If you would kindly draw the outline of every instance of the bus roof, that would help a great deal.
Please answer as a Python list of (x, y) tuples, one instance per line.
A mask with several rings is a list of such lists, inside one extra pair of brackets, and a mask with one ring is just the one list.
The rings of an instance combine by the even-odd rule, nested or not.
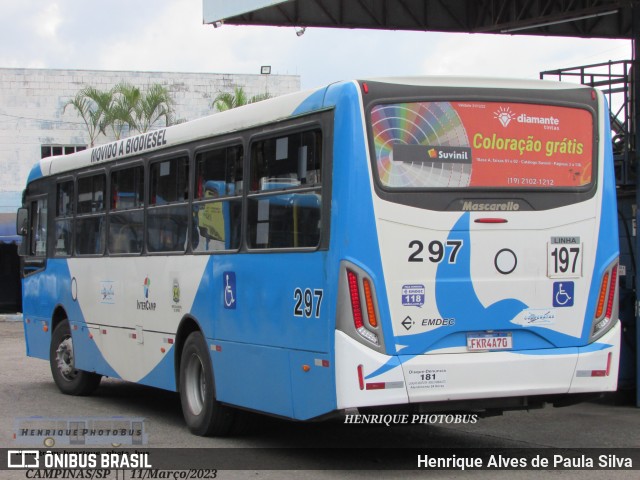
[(28, 183), (43, 176), (52, 175), (88, 166), (101, 164), (155, 151), (165, 147), (175, 146), (209, 137), (231, 133), (255, 126), (283, 120), (321, 108), (324, 88), (310, 91), (298, 92), (269, 99), (249, 105), (214, 114), (191, 121), (114, 141), (72, 154), (45, 158), (35, 165), (29, 176)]
[(568, 82), (562, 82), (543, 80), (490, 77), (437, 76), (408, 76), (404, 77), (384, 77), (367, 79), (362, 81), (376, 82), (400, 85), (432, 87), (473, 88), (544, 90), (554, 90), (584, 88), (591, 88), (580, 84)]
[[(74, 154), (43, 158), (33, 168), (28, 179), (28, 183), (40, 177), (62, 173), (80, 168), (118, 160), (218, 135), (228, 134), (252, 127), (282, 120), (328, 107), (325, 103), (325, 92), (337, 85), (353, 84), (353, 82), (342, 82), (317, 89), (284, 95), (180, 124), (155, 130), (94, 147)], [(536, 80), (520, 80), (512, 79), (444, 76), (432, 76), (430, 77), (387, 77), (362, 79), (361, 82), (376, 82), (401, 85), (432, 87), (515, 89), (548, 90), (587, 88), (578, 84)]]

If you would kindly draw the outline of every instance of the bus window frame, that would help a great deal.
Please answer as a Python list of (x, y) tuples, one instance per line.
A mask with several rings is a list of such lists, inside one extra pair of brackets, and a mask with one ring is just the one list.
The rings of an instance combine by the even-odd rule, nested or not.
[[(107, 221), (105, 247), (105, 255), (111, 257), (134, 257), (144, 255), (146, 246), (146, 209), (147, 205), (146, 201), (147, 197), (147, 163), (145, 157), (134, 157), (122, 162), (115, 163), (108, 169), (107, 188), (108, 192)], [(142, 247), (139, 252), (111, 252), (110, 245), (111, 222), (112, 216), (124, 213), (130, 213), (133, 212), (142, 212)], [(114, 197), (112, 175), (124, 170), (136, 168), (137, 167), (142, 167), (142, 206), (127, 208), (113, 208)]]
[[(334, 109), (330, 108), (310, 115), (271, 124), (259, 129), (250, 129), (245, 156), (244, 184), (243, 237), (242, 249), (250, 253), (309, 253), (329, 249), (331, 211), (330, 207), (332, 187), (331, 183), (333, 166), (334, 114)], [(320, 228), (318, 244), (312, 247), (259, 248), (249, 246), (249, 201), (256, 198), (269, 197), (286, 194), (314, 192), (320, 192)], [(251, 163), (254, 144), (265, 140), (313, 130), (318, 130), (322, 136), (321, 141), (321, 172), (319, 185), (264, 191), (252, 191), (250, 184), (253, 172), (251, 168)]]
[[(196, 145), (192, 152), (192, 169), (190, 183), (190, 228), (191, 236), (189, 240), (188, 251), (194, 255), (231, 254), (240, 252), (244, 246), (245, 228), (244, 214), (245, 208), (245, 199), (247, 190), (246, 169), (247, 145), (248, 143), (247, 136), (239, 136), (235, 135), (230, 137), (224, 136), (218, 138), (210, 139), (207, 142)], [(238, 244), (236, 248), (223, 249), (206, 251), (197, 251), (193, 249), (193, 242), (195, 233), (193, 216), (195, 206), (204, 206), (210, 204), (226, 202), (236, 202), (240, 201), (240, 236)], [(198, 168), (197, 163), (197, 159), (198, 155), (216, 150), (227, 149), (233, 147), (241, 147), (243, 151), (242, 156), (242, 187), (239, 192), (236, 192), (232, 195), (221, 196), (215, 199), (196, 198), (196, 177)]]
[[(107, 249), (107, 240), (108, 202), (110, 201), (109, 188), (109, 170), (105, 168), (82, 170), (75, 172), (75, 179), (76, 197), (74, 223), (74, 230), (76, 237), (78, 233), (78, 222), (88, 218), (97, 218), (102, 216), (104, 221), (103, 228), (103, 232), (102, 247), (100, 252), (87, 254), (83, 253), (78, 253), (78, 243), (74, 236), (74, 245), (73, 256), (80, 258), (96, 258), (105, 256)], [(78, 210), (79, 183), (82, 179), (100, 175), (101, 173), (104, 177), (103, 208), (100, 212), (79, 213)]]
[[(54, 186), (55, 192), (55, 209), (53, 213), (53, 225), (54, 229), (53, 234), (53, 247), (51, 256), (57, 258), (68, 258), (72, 257), (75, 251), (75, 223), (77, 195), (76, 196), (77, 186), (75, 175), (62, 175), (55, 178)], [(73, 196), (70, 214), (58, 215), (58, 203), (59, 202), (58, 191), (60, 184), (71, 182), (73, 186)], [(71, 226), (70, 246), (69, 251), (71, 253), (57, 253), (57, 241), (56, 237), (58, 223), (62, 222), (70, 222)]]
[[(144, 215), (144, 242), (142, 254), (152, 256), (183, 255), (191, 254), (192, 220), (189, 210), (192, 204), (193, 192), (191, 187), (194, 167), (193, 147), (194, 141), (184, 145), (180, 145), (167, 151), (162, 151), (155, 155), (147, 157), (144, 161), (145, 169), (145, 192)], [(157, 212), (162, 210), (176, 208), (184, 205), (187, 209), (186, 223), (187, 227), (185, 243), (185, 247), (181, 250), (152, 251), (149, 247), (149, 222), (150, 212)], [(151, 203), (152, 186), (151, 185), (151, 168), (156, 164), (182, 158), (186, 158), (186, 165), (188, 169), (186, 183), (188, 196), (185, 200), (168, 202), (160, 205)]]
[[(24, 257), (21, 268), (22, 276), (25, 277), (38, 273), (46, 269), (47, 263), (52, 246), (53, 240), (53, 235), (48, 235), (53, 225), (52, 218), (50, 214), (49, 203), (51, 199), (50, 192), (46, 190), (49, 186), (40, 182), (30, 185), (24, 197), (23, 205), (27, 212), (27, 231), (22, 241)], [(47, 201), (47, 211), (46, 226), (47, 232), (45, 244), (45, 252), (44, 256), (39, 256), (32, 253), (33, 229), (33, 223), (32, 207), (33, 203), (37, 203), (40, 199)], [(42, 186), (46, 188), (38, 188)]]

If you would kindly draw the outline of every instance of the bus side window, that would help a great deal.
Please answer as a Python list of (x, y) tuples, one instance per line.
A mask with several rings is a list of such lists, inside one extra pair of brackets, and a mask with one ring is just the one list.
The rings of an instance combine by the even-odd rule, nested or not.
[(152, 163), (150, 167), (150, 199), (147, 214), (147, 247), (149, 252), (173, 252), (178, 253), (186, 251), (188, 232), (188, 196), (189, 166), (188, 157), (182, 156)]
[(54, 250), (54, 256), (70, 256), (72, 253), (73, 223), (73, 218), (75, 198), (74, 193), (74, 184), (73, 180), (57, 183), (56, 190), (56, 212)]
[(77, 215), (75, 225), (75, 245), (76, 253), (80, 255), (98, 255), (104, 253), (106, 223), (105, 214), (105, 197), (106, 175), (102, 173), (78, 178), (77, 183), (77, 203), (76, 201)]
[(243, 175), (242, 167), (243, 159), (243, 147), (238, 145), (218, 148), (200, 152), (196, 156), (196, 184), (194, 190), (192, 249), (196, 252), (207, 252), (236, 249), (240, 246), (241, 217), (242, 203), (241, 199)]
[(46, 198), (44, 198), (31, 202), (31, 213), (30, 217), (31, 221), (30, 228), (30, 242), (29, 255), (37, 257), (46, 257), (47, 233), (47, 202)]
[(111, 254), (122, 254), (141, 253), (143, 245), (144, 203), (144, 169), (141, 165), (120, 170), (112, 171), (111, 176), (112, 207), (109, 216), (108, 248)]
[(250, 248), (306, 248), (319, 246), (320, 237), (321, 215), (321, 178), (322, 156), (321, 152), (322, 138), (320, 129), (314, 129), (259, 141), (252, 143), (251, 158), (251, 191), (249, 195), (249, 236), (248, 240)]

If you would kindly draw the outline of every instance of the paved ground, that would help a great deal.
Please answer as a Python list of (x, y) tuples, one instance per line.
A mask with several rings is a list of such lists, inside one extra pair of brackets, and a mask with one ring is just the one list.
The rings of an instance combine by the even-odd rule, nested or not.
[[(640, 471), (599, 471), (591, 469), (576, 471), (479, 471), (471, 472), (443, 471), (376, 471), (375, 464), (372, 471), (324, 471), (322, 467), (332, 460), (324, 448), (388, 448), (424, 449), (425, 453), (436, 447), (483, 447), (488, 449), (553, 447), (565, 449), (574, 448), (632, 448), (640, 450), (640, 411), (630, 403), (619, 405), (615, 398), (603, 403), (587, 403), (558, 409), (550, 407), (529, 412), (509, 412), (502, 416), (481, 419), (475, 424), (399, 425), (394, 426), (345, 424), (342, 420), (319, 423), (296, 423), (261, 417), (256, 419), (250, 432), (244, 436), (230, 439), (194, 437), (184, 426), (177, 394), (105, 378), (94, 396), (81, 398), (61, 395), (51, 380), (48, 362), (26, 357), (21, 322), (0, 317), (0, 361), (4, 367), (0, 370), (0, 448), (18, 448), (11, 437), (17, 418), (36, 416), (75, 417), (102, 417), (107, 416), (144, 417), (150, 447), (211, 448), (239, 448), (249, 456), (254, 448), (307, 448), (312, 450), (289, 451), (291, 463), (297, 470), (281, 471), (257, 470), (219, 472), (218, 478), (243, 478), (266, 479), (289, 478), (414, 478), (447, 479), (471, 476), (475, 478), (558, 478), (581, 479), (619, 478), (640, 479)], [(21, 479), (25, 477), (22, 472), (0, 472), (0, 478)], [(382, 466), (386, 460), (383, 454), (379, 461)], [(273, 450), (274, 454), (282, 454), (282, 450)]]

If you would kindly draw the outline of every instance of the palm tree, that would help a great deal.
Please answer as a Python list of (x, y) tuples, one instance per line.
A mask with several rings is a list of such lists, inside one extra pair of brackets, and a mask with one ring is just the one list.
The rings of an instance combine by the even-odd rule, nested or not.
[(108, 113), (112, 106), (113, 100), (113, 91), (102, 91), (90, 86), (86, 86), (77, 93), (75, 97), (67, 102), (63, 109), (63, 114), (67, 107), (72, 106), (76, 111), (86, 125), (90, 141), (90, 146), (93, 147), (97, 138), (101, 132), (104, 134), (107, 124)]
[(244, 105), (258, 102), (272, 97), (268, 93), (260, 94), (248, 98), (243, 88), (244, 87), (235, 87), (233, 93), (227, 92), (220, 92), (214, 99), (212, 103), (212, 108), (214, 108), (220, 112), (239, 107)]
[(153, 84), (148, 89), (141, 97), (135, 109), (136, 121), (136, 129), (141, 133), (145, 133), (157, 122), (164, 118), (165, 125), (168, 126), (173, 123), (173, 101), (167, 89), (163, 86), (159, 84)]
[(105, 119), (107, 124), (111, 127), (113, 133), (116, 140), (120, 139), (126, 126), (129, 131), (136, 129), (136, 110), (141, 99), (141, 93), (139, 88), (126, 83), (122, 83), (115, 86), (113, 90), (114, 98), (111, 107), (108, 111)]
[(267, 92), (264, 93), (255, 95), (250, 98), (248, 103), (254, 103), (262, 101), (271, 98), (271, 94)]
[(116, 140), (121, 138), (127, 126), (129, 133), (134, 130), (144, 134), (158, 122), (164, 119), (164, 124), (168, 126), (174, 123), (173, 101), (167, 88), (159, 84), (153, 84), (143, 94), (139, 88), (126, 83), (120, 83), (110, 90), (102, 91), (90, 86), (86, 86), (64, 105), (63, 114), (68, 106), (73, 106), (86, 125), (90, 140), (90, 146), (93, 147), (100, 133), (106, 135), (107, 128), (111, 130)]

